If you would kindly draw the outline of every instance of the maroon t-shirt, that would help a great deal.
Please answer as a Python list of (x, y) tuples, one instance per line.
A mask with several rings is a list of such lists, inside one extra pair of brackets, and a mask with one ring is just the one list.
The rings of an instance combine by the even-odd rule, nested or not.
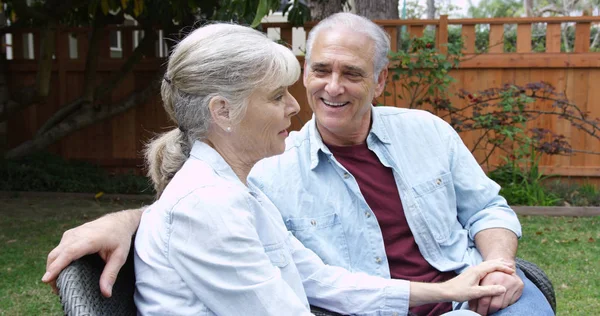
[[(337, 146), (327, 145), (337, 160), (341, 164), (354, 176), (367, 203), (376, 216), (382, 232), (387, 257), (392, 278), (423, 282), (443, 282), (457, 275), (453, 272), (440, 272), (429, 264), (424, 258), (420, 252), (407, 222), (394, 178), (392, 169), (386, 167), (380, 162), (375, 153), (369, 150), (366, 144), (350, 146)], [(409, 310), (418, 315), (439, 315), (452, 310), (451, 302), (430, 304), (414, 307)]]

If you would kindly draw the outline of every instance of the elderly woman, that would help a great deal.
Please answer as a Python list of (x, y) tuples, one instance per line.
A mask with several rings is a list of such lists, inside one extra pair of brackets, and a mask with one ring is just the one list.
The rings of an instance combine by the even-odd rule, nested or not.
[[(146, 154), (150, 174), (159, 196), (158, 200), (144, 212), (135, 242), (136, 304), (142, 315), (310, 315), (309, 303), (342, 313), (363, 314), (385, 314), (408, 309), (397, 300), (408, 281), (384, 279), (363, 274), (354, 274), (338, 267), (327, 266), (288, 232), (278, 211), (265, 195), (246, 181), (248, 174), (255, 163), (264, 158), (283, 153), (291, 117), (299, 111), (298, 103), (287, 90), (300, 76), (299, 62), (288, 49), (271, 41), (261, 33), (250, 28), (228, 24), (213, 24), (195, 30), (179, 43), (170, 56), (161, 91), (165, 109), (179, 127), (150, 142)], [(481, 287), (477, 285), (481, 277), (494, 270), (512, 271), (505, 262), (495, 261), (481, 265), (447, 282), (439, 284), (410, 283), (410, 305), (452, 300), (463, 301), (487, 295), (497, 295), (506, 290), (500, 286)]]

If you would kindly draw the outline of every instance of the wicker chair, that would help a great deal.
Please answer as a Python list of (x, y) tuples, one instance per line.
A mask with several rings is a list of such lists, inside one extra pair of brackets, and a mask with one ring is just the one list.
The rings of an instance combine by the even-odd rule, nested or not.
[[(66, 316), (97, 316), (104, 315), (125, 316), (136, 315), (136, 309), (133, 298), (135, 279), (133, 264), (133, 257), (130, 253), (127, 261), (120, 271), (116, 282), (113, 287), (112, 298), (106, 298), (101, 295), (99, 287), (99, 279), (105, 263), (98, 255), (94, 254), (86, 256), (70, 264), (58, 277), (57, 284), (61, 301)], [(552, 306), (552, 310), (556, 311), (555, 293), (552, 284), (544, 272), (534, 264), (517, 257), (517, 264), (531, 281), (539, 287)], [(341, 315), (316, 307), (311, 307), (312, 312), (317, 316), (336, 316)]]

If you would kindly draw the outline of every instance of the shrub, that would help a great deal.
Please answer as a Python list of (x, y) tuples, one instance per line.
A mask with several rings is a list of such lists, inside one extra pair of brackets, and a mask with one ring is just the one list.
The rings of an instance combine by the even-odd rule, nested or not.
[(79, 161), (66, 161), (57, 155), (46, 153), (39, 153), (17, 160), (5, 160), (1, 162), (0, 171), (0, 190), (7, 191), (73, 192), (92, 193), (102, 192), (107, 193), (140, 194), (154, 194), (153, 190), (146, 177), (132, 174), (110, 174), (105, 170), (90, 163)]

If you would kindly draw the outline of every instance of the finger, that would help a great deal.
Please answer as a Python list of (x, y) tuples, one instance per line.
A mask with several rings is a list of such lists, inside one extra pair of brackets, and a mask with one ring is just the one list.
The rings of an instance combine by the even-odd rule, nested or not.
[(503, 308), (503, 304), (506, 294), (507, 293), (492, 297), (492, 299), (488, 308), (488, 313), (491, 314), (492, 314)]
[(479, 286), (478, 296), (479, 295), (480, 296), (479, 301), (480, 301), (478, 305), (481, 305), (481, 301), (484, 301), (484, 304), (489, 306), (493, 297), (503, 295), (505, 295), (507, 291), (506, 287), (505, 287), (501, 285), (488, 285), (484, 286)]
[(479, 299), (477, 298), (478, 299), (473, 299), (468, 301), (468, 305), (470, 310), (473, 311), (475, 311), (477, 306), (478, 306), (478, 303)]
[(51, 287), (54, 294), (58, 295), (59, 293), (56, 283), (56, 281), (53, 281), (48, 284), (51, 286)]
[(123, 254), (123, 251), (116, 251), (107, 257), (106, 264), (100, 278), (100, 288), (102, 295), (108, 298), (112, 296), (112, 288), (115, 282), (119, 272), (121, 268), (124, 264), (127, 257), (127, 253)]
[(476, 266), (476, 267), (481, 278), (482, 278), (489, 273), (496, 271), (503, 272), (508, 274), (512, 274), (516, 271), (515, 270), (511, 268), (510, 264), (507, 263), (502, 261), (498, 261), (494, 260), (495, 261), (486, 261)]
[[(477, 306), (476, 307), (475, 312), (479, 314), (484, 316), (488, 314), (488, 311), (490, 303), (492, 298), (489, 296), (485, 296), (480, 298)], [(486, 291), (491, 291), (494, 289), (487, 289), (487, 288), (483, 290)]]
[(47, 266), (47, 270), (45, 274), (42, 279), (43, 282), (46, 283), (54, 282), (58, 276), (61, 271), (65, 268), (72, 262), (78, 259), (88, 253), (84, 252), (75, 251), (72, 249), (76, 249), (81, 246), (74, 245), (70, 247), (67, 247), (59, 252), (58, 256)]

